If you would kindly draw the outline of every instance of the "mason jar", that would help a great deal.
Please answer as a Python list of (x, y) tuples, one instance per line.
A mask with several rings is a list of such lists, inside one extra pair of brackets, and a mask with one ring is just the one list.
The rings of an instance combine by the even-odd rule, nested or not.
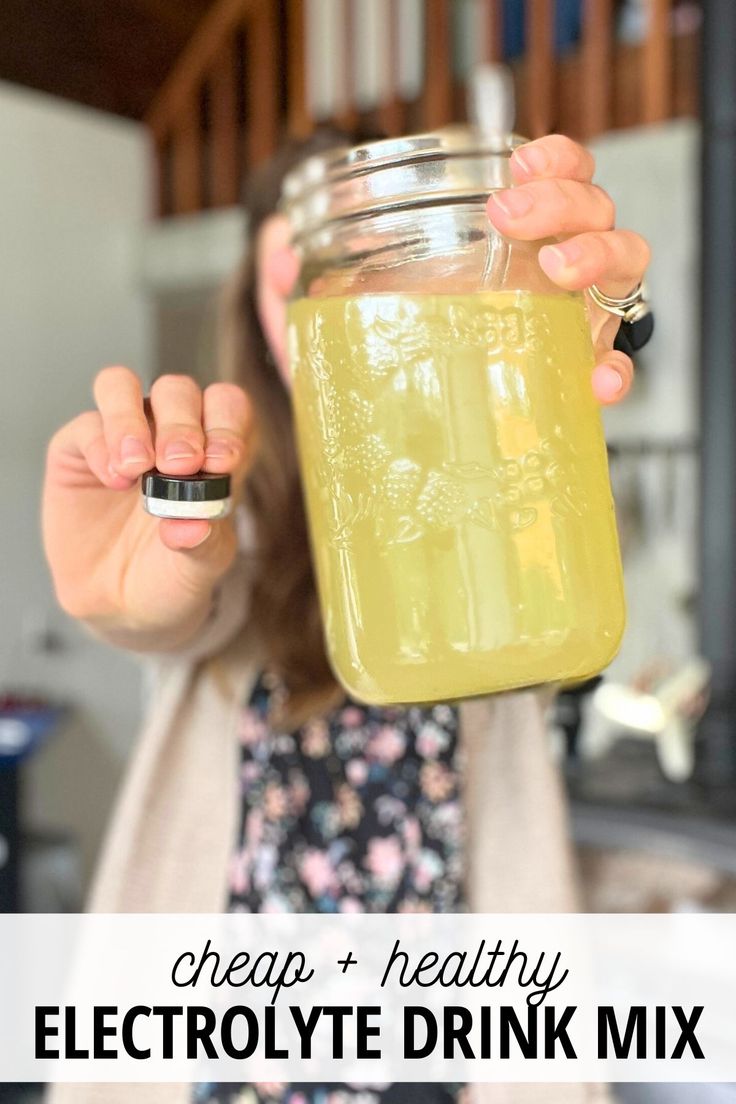
[(330, 151), (305, 161), (284, 183), (284, 202), (302, 269), (289, 309), (288, 344), (298, 445), (327, 649), (335, 674), (352, 696), (369, 703), (429, 702), (479, 695), (548, 682), (585, 679), (605, 667), (617, 651), (625, 620), (622, 575), (602, 424), (591, 383), (594, 357), (585, 297), (562, 290), (546, 278), (537, 260), (541, 242), (510, 241), (494, 229), (485, 212), (490, 191), (511, 186), (510, 155), (521, 140), (484, 138), (468, 128)]

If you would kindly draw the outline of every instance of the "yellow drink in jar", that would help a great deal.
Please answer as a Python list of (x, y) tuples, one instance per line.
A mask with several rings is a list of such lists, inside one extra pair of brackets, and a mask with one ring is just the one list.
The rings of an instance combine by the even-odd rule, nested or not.
[(374, 703), (446, 700), (552, 681), (583, 678), (601, 670), (617, 651), (625, 620), (621, 567), (600, 415), (591, 388), (593, 353), (585, 305), (580, 296), (509, 291), (468, 294), (381, 294), (298, 299), (289, 308), (289, 345), (300, 456), (328, 652), (337, 677), (357, 698)]

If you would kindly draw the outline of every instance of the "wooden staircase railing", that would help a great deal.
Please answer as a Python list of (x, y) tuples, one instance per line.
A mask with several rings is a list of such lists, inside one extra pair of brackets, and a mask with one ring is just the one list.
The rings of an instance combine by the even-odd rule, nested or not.
[[(422, 0), (422, 23), (413, 36), (423, 43), (423, 79), (415, 95), (402, 92), (400, 60), (407, 30), (399, 9), (404, 0), (373, 0), (383, 15), (380, 60), (384, 82), (378, 103), (359, 104), (356, 86), (357, 0), (331, 0), (342, 26), (343, 59), (334, 68), (339, 87), (334, 110), (316, 118), (309, 97), (308, 64), (314, 61), (314, 35), (308, 43), (309, 0), (217, 0), (161, 89), (146, 119), (153, 138), (158, 177), (158, 210), (161, 215), (183, 214), (237, 204), (243, 175), (274, 152), (284, 134), (307, 135), (319, 122), (333, 122), (352, 130), (358, 123), (388, 135), (431, 129), (465, 118), (465, 89), (453, 67), (456, 7), (467, 0)], [(646, 0), (648, 20), (643, 42), (627, 45), (615, 36), (617, 0), (581, 0), (581, 34), (569, 50), (557, 51), (554, 44), (555, 0), (524, 0), (525, 54), (510, 62), (517, 93), (517, 131), (535, 137), (556, 129), (586, 140), (614, 128), (652, 123), (697, 112), (697, 27), (681, 32), (673, 26), (674, 0)], [(476, 61), (499, 61), (504, 56), (502, 0), (474, 0)], [(331, 66), (335, 59), (326, 56), (317, 63)]]

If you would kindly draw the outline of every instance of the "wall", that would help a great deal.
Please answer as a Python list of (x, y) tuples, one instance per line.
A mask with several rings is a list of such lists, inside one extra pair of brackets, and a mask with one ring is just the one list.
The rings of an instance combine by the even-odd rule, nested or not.
[(155, 372), (186, 372), (193, 375), (204, 387), (216, 377), (216, 333), (221, 287), (238, 265), (244, 249), (247, 235), (246, 218), (241, 208), (231, 208), (159, 221), (148, 226), (142, 243), (141, 256), (141, 278), (153, 309)]
[(698, 174), (700, 130), (696, 121), (683, 119), (663, 125), (613, 133), (594, 142), (598, 180), (616, 200), (619, 226), (635, 228), (647, 237), (653, 250), (648, 282), (656, 323), (654, 338), (637, 358), (638, 370), (631, 394), (624, 403), (605, 411), (607, 439), (620, 447), (619, 456), (612, 460), (612, 479), (617, 498), (624, 555), (629, 622), (620, 655), (610, 669), (610, 677), (628, 680), (657, 665), (662, 672), (682, 662), (697, 647), (694, 614), (698, 586), (696, 556), (698, 401)]
[(697, 221), (700, 127), (694, 120), (684, 119), (657, 126), (614, 132), (592, 143), (597, 163), (597, 179), (616, 200), (619, 225), (637, 229), (649, 239), (653, 252), (647, 281), (658, 321), (653, 339), (640, 357), (641, 369), (627, 403), (605, 411), (608, 439), (620, 442), (641, 439), (690, 440), (696, 435), (698, 423), (696, 370), (698, 313), (696, 290), (698, 257)]
[[(80, 837), (85, 873), (89, 870), (123, 761), (139, 719), (140, 681), (137, 664), (93, 642), (56, 609), (39, 543), (39, 497), (46, 441), (60, 424), (91, 404), (90, 384), (96, 371), (106, 363), (123, 362), (149, 374), (148, 315), (139, 280), (139, 236), (149, 205), (146, 142), (141, 127), (0, 83), (0, 243), (0, 370), (3, 382), (2, 432), (0, 436), (0, 498), (4, 525), (0, 528), (1, 688), (30, 689), (70, 704), (70, 722), (25, 771), (25, 802), (29, 823), (72, 830)], [(51, 651), (43, 646), (50, 637), (56, 642)]]

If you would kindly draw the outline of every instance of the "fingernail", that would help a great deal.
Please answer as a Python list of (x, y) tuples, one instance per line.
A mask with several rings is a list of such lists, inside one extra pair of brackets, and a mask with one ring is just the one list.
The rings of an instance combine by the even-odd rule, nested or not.
[(213, 528), (209, 527), (201, 539), (193, 545), (190, 546), (190, 550), (197, 548), (207, 541), (211, 534)]
[(621, 373), (613, 366), (606, 364), (597, 366), (596, 373), (597, 390), (606, 398), (613, 398), (623, 390), (624, 384), (624, 379)]
[(508, 217), (516, 219), (525, 215), (533, 208), (534, 200), (528, 192), (517, 189), (505, 189), (493, 193), (491, 199)]
[(113, 479), (123, 479), (129, 486), (134, 480), (134, 478), (127, 474), (116, 469), (112, 464), (108, 464), (108, 470), (109, 476)]
[(549, 164), (549, 158), (545, 151), (538, 147), (534, 146), (526, 146), (515, 151), (512, 158), (517, 162), (528, 175), (540, 175), (545, 171)]
[(166, 446), (164, 454), (164, 459), (168, 462), (179, 460), (190, 460), (196, 455), (196, 451), (190, 443), (182, 440), (171, 442)]
[(133, 436), (127, 436), (122, 439), (120, 446), (120, 452), (121, 462), (124, 466), (148, 462), (149, 457), (148, 452), (143, 443)]
[(545, 261), (545, 267), (558, 271), (575, 263), (582, 257), (583, 250), (579, 243), (574, 240), (543, 247), (540, 251), (540, 260)]
[(224, 460), (232, 458), (234, 454), (234, 450), (228, 442), (220, 440), (207, 441), (205, 456), (206, 459), (213, 460)]

